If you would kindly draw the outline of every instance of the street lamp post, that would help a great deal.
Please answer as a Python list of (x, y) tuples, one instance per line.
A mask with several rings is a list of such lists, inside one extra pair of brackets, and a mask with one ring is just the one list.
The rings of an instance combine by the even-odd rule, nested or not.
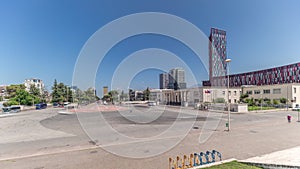
[(226, 64), (227, 74), (227, 97), (228, 95), (227, 99), (228, 107), (227, 106), (228, 112), (228, 122), (227, 127), (229, 132), (230, 130), (230, 109), (229, 94), (229, 64), (231, 61), (232, 60), (228, 58), (228, 59), (225, 60), (225, 61), (227, 65)]

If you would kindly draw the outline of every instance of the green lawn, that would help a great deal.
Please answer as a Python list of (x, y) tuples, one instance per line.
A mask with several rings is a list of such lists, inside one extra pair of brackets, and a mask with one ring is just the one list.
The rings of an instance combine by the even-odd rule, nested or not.
[(276, 109), (273, 107), (262, 107), (262, 109), (261, 108), (260, 106), (248, 106), (248, 111), (253, 111), (260, 110), (265, 110)]
[(258, 167), (257, 167), (244, 164), (240, 163), (236, 161), (232, 161), (234, 162), (231, 162), (219, 165), (206, 168), (207, 169), (262, 169)]

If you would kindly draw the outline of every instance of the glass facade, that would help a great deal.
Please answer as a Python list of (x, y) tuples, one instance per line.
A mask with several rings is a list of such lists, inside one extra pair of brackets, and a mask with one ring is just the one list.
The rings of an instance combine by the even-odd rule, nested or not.
[[(262, 70), (238, 74), (230, 75), (229, 82), (230, 87), (238, 87), (244, 85), (270, 85), (275, 84), (296, 83), (300, 83), (300, 63), (293, 64)], [(203, 86), (227, 86), (227, 82), (228, 80), (226, 74), (227, 69), (225, 61), (227, 57), (226, 48), (226, 31), (214, 28), (211, 28), (209, 39), (210, 40), (209, 47), (209, 81), (203, 81)]]
[(226, 32), (223, 30), (218, 29), (214, 28), (211, 28), (211, 30), (209, 38), (210, 41), (209, 46), (209, 62), (210, 80), (211, 80), (215, 77), (225, 76), (226, 74), (226, 65), (225, 61), (227, 57), (226, 54)]
[(296, 64), (292, 64), (279, 67), (251, 72), (244, 73), (238, 74), (230, 75), (230, 86), (254, 85), (270, 85), (275, 84), (296, 83), (300, 83), (300, 63), (294, 63)]

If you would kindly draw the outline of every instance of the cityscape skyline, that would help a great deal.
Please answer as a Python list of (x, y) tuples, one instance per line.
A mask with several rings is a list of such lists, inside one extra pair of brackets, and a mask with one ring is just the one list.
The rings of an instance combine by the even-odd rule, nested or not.
[(174, 90), (181, 89), (185, 89), (187, 86), (185, 80), (185, 71), (183, 68), (177, 67), (179, 68), (173, 68), (167, 73), (163, 73), (159, 74), (159, 89), (176, 89)]
[[(300, 37), (296, 30), (300, 29), (300, 24), (295, 21), (300, 14), (297, 8), (300, 4), (298, 1), (281, 2), (261, 1), (245, 1), (241, 2), (232, 0), (224, 2), (218, 1), (194, 1), (187, 3), (174, 2), (174, 9), (169, 9), (169, 3), (159, 1), (126, 3), (121, 1), (107, 1), (88, 3), (76, 1), (70, 7), (70, 3), (47, 2), (39, 3), (21, 2), (17, 5), (12, 2), (3, 2), (0, 8), (2, 26), (0, 30), (1, 37), (0, 44), (0, 56), (4, 63), (0, 68), (1, 78), (0, 84), (5, 85), (23, 83), (24, 79), (31, 78), (38, 78), (43, 80), (47, 89), (51, 90), (54, 79), (72, 85), (72, 76), (77, 57), (86, 40), (96, 31), (103, 26), (113, 20), (126, 15), (139, 12), (152, 11), (168, 13), (184, 18), (198, 27), (208, 37), (211, 26), (227, 31), (227, 49), (228, 55), (232, 60), (230, 67), (230, 73), (235, 74), (281, 66), (299, 62), (300, 51), (298, 49), (297, 42)], [(102, 92), (102, 86), (110, 86), (110, 78), (116, 66), (130, 53), (144, 48), (155, 47), (172, 51), (186, 61), (193, 71), (198, 73), (196, 78), (198, 82), (209, 79), (208, 73), (194, 55), (187, 47), (171, 38), (153, 35), (141, 35), (126, 39), (113, 48), (107, 55), (99, 69), (100, 74), (96, 78), (96, 90)], [(158, 70), (146, 70), (136, 76), (132, 84), (134, 88), (150, 87), (159, 88), (157, 73), (163, 73)], [(138, 86), (138, 81), (143, 81), (143, 85)], [(254, 62), (259, 59), (260, 65)], [(191, 82), (187, 78), (187, 83)]]

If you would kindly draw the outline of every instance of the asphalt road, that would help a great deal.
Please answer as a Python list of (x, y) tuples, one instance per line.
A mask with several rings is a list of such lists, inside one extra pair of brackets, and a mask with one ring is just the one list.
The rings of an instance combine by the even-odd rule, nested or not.
[[(167, 109), (158, 108), (136, 107), (138, 108), (117, 112), (86, 113), (78, 119), (78, 115), (61, 115), (57, 113), (58, 109), (48, 109), (40, 111), (34, 111), (22, 112), (14, 116), (0, 118), (0, 169), (47, 169), (60, 168), (64, 169), (85, 168), (125, 169), (144, 168), (150, 169), (167, 168), (169, 157), (216, 149), (223, 154), (223, 159), (235, 158), (244, 159), (284, 149), (300, 146), (300, 123), (296, 122), (297, 112), (279, 112), (235, 114), (231, 115), (231, 132), (226, 131), (225, 123), (227, 119), (227, 114), (208, 112), (200, 112), (190, 109), (167, 108)], [(292, 123), (287, 123), (286, 116), (289, 113), (293, 116)], [(108, 130), (107, 126), (111, 127), (115, 133)], [(190, 126), (188, 131), (185, 126)], [(202, 138), (199, 143), (200, 133)]]

